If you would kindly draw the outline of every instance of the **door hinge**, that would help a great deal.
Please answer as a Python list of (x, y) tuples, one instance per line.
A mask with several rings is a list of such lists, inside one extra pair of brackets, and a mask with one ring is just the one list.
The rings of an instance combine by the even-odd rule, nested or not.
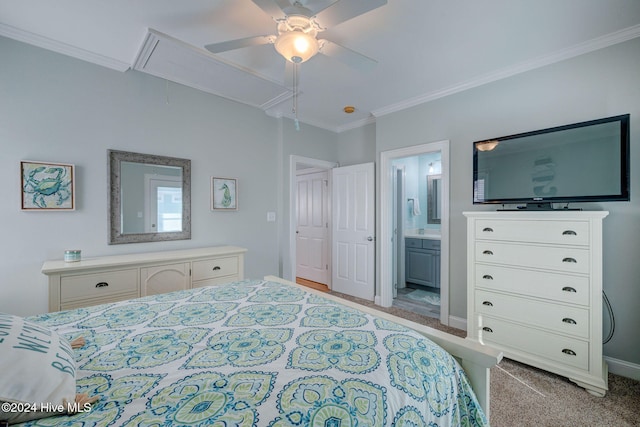
[(326, 269), (327, 271), (328, 269), (328, 265), (327, 263), (325, 267)]

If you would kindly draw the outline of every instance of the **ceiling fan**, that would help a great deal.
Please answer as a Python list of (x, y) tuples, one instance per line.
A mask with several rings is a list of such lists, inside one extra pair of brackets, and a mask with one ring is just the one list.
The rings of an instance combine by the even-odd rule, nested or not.
[(205, 45), (206, 49), (214, 54), (251, 46), (273, 44), (277, 52), (289, 62), (295, 64), (303, 63), (318, 53), (335, 58), (357, 69), (365, 71), (374, 67), (378, 63), (373, 59), (328, 40), (317, 38), (318, 33), (386, 4), (388, 0), (338, 0), (321, 10), (314, 12), (297, 0), (293, 4), (288, 0), (251, 0), (277, 22), (277, 35), (262, 35)]

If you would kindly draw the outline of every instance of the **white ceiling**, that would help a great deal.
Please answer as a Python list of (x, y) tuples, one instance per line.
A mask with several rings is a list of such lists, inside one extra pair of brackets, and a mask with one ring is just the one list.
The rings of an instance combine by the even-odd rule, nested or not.
[[(320, 36), (377, 60), (377, 66), (370, 72), (358, 71), (330, 57), (317, 55), (300, 66), (300, 90), (298, 116), (300, 121), (337, 132), (361, 126), (382, 115), (640, 36), (640, 0), (388, 0), (387, 4), (322, 32)], [(292, 104), (290, 88), (285, 87), (284, 62), (271, 45), (251, 47), (214, 55), (203, 49), (205, 45), (250, 36), (275, 34), (275, 21), (250, 0), (0, 0), (0, 35), (18, 40), (121, 71), (133, 69), (151, 29), (174, 43), (164, 54), (172, 64), (188, 61), (183, 52), (198, 56), (200, 76), (174, 77), (160, 73), (156, 75), (214, 93), (219, 90), (189, 80), (220, 75), (227, 90), (216, 94), (263, 108), (269, 115), (291, 117)], [(267, 103), (244, 100), (228, 91), (245, 86), (246, 79), (263, 82), (279, 96)], [(335, 0), (301, 0), (303, 4), (315, 11), (330, 4)], [(342, 110), (345, 105), (355, 105), (356, 111), (348, 116)]]

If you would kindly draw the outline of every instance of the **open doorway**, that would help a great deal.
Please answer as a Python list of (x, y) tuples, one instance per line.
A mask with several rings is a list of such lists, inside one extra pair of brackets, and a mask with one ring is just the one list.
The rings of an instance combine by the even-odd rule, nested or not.
[(326, 291), (331, 289), (331, 246), (330, 231), (331, 221), (330, 214), (331, 210), (330, 177), (329, 170), (337, 167), (338, 163), (291, 155), (290, 160), (290, 227), (289, 231), (290, 239), (289, 243), (292, 280), (300, 284), (320, 290)]
[[(416, 299), (426, 298), (435, 303), (434, 294), (439, 295), (439, 312), (431, 317), (439, 317), (441, 323), (448, 326), (449, 306), (449, 152), (449, 141), (440, 141), (381, 153), (379, 221), (380, 251), (378, 274), (380, 287), (376, 303), (386, 307), (392, 306), (399, 290), (408, 285), (422, 291), (415, 294)], [(410, 166), (415, 176), (409, 180), (407, 176)], [(429, 203), (437, 191), (437, 202)], [(438, 213), (432, 210), (433, 206), (439, 206)], [(399, 178), (399, 170), (404, 174)], [(428, 185), (433, 186), (429, 192)]]

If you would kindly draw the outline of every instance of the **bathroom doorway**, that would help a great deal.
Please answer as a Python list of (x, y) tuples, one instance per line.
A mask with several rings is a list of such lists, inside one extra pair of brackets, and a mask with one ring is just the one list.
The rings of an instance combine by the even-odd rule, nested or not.
[(449, 200), (449, 141), (440, 141), (381, 153), (380, 196), (380, 255), (379, 271), (380, 295), (379, 304), (386, 307), (397, 306), (425, 315), (438, 318), (442, 324), (448, 325), (449, 307)]
[(435, 318), (440, 318), (440, 258), (441, 236), (440, 208), (438, 186), (434, 186), (434, 180), (441, 178), (441, 151), (437, 151), (416, 155), (393, 159), (391, 163), (393, 171), (393, 217), (394, 227), (393, 234), (394, 284), (393, 301), (392, 306)]

